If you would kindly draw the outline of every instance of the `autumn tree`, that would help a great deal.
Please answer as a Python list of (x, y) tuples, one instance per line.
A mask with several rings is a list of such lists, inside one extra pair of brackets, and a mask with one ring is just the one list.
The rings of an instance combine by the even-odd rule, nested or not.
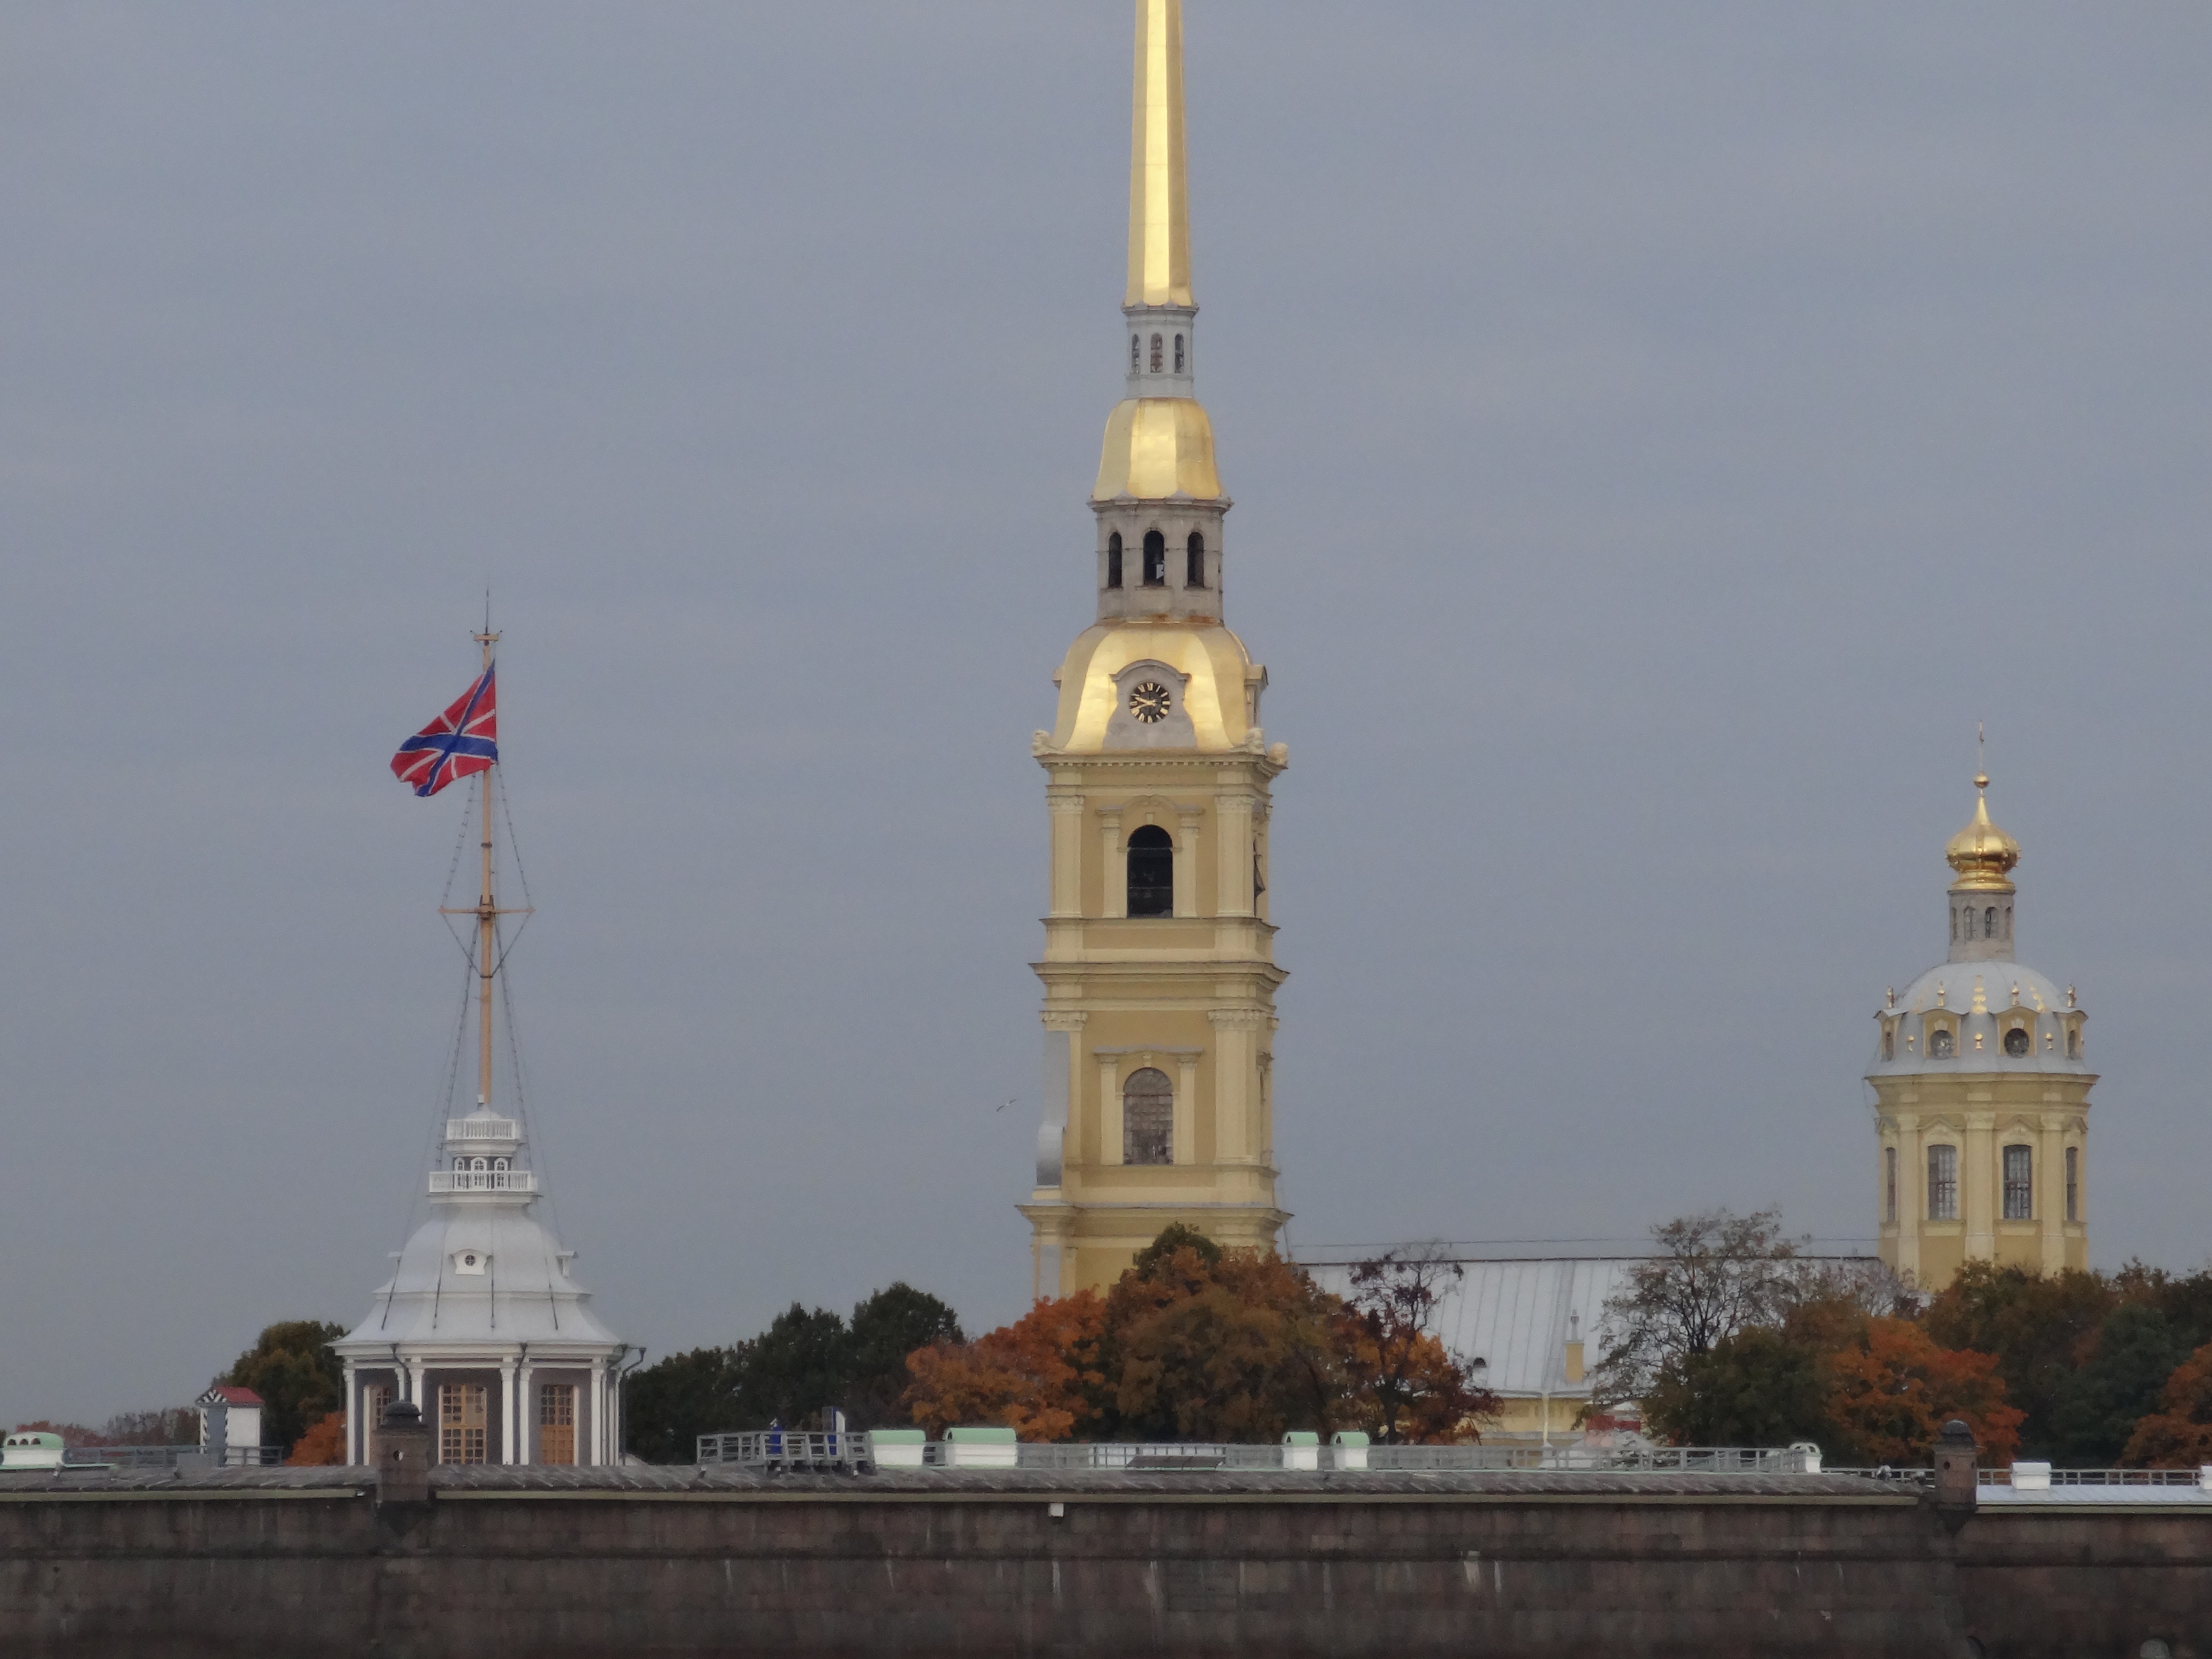
[(2120, 1461), (2124, 1467), (2200, 1468), (2212, 1463), (2212, 1343), (2199, 1347), (2173, 1370), (2161, 1390), (2157, 1410), (2139, 1419), (2124, 1447)]
[(1943, 1423), (1954, 1417), (1966, 1421), (1989, 1462), (2008, 1466), (2016, 1453), (2024, 1413), (2006, 1402), (2006, 1387), (1993, 1355), (1940, 1346), (1927, 1327), (1902, 1318), (1867, 1319), (1857, 1338), (1826, 1358), (1832, 1384), (1826, 1413), (1831, 1427), (1823, 1445), (1833, 1462), (1912, 1467), (1925, 1461)]
[(252, 1389), (264, 1401), (262, 1428), (264, 1443), (289, 1449), (315, 1420), (343, 1407), (343, 1364), (330, 1345), (347, 1331), (343, 1325), (309, 1320), (281, 1322), (264, 1328), (252, 1348), (244, 1352), (216, 1383)]
[(1500, 1409), (1497, 1395), (1468, 1382), (1468, 1366), (1434, 1334), (1438, 1305), (1464, 1279), (1464, 1267), (1447, 1256), (1442, 1244), (1431, 1243), (1396, 1250), (1353, 1266), (1350, 1294), (1338, 1316), (1340, 1346), (1352, 1397), (1349, 1420), (1382, 1443), (1452, 1443), (1479, 1437), (1480, 1422), (1495, 1419)]
[(969, 1343), (939, 1342), (919, 1348), (904, 1360), (911, 1379), (904, 1402), (911, 1420), (935, 1436), (962, 1424), (1012, 1427), (1023, 1441), (1062, 1441), (1104, 1421), (1109, 1414), (1100, 1352), (1104, 1334), (1105, 1304), (1086, 1289), (1064, 1298), (1040, 1300), (1024, 1318)]
[(347, 1421), (344, 1411), (329, 1412), (308, 1428), (294, 1446), (286, 1462), (290, 1466), (337, 1466), (347, 1462)]

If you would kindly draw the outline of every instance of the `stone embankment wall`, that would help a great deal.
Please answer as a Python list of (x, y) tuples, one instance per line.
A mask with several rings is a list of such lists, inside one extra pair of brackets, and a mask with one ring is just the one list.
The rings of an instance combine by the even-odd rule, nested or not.
[(1006, 1655), (1532, 1656), (2136, 1656), (2154, 1638), (2179, 1655), (2212, 1655), (2212, 1510), (1958, 1513), (1870, 1480), (1810, 1476), (1091, 1474), (942, 1472), (769, 1478), (718, 1471), (439, 1470), (428, 1501), (380, 1504), (368, 1470), (241, 1471), (201, 1476), (0, 1476), (0, 1656), (479, 1656)]

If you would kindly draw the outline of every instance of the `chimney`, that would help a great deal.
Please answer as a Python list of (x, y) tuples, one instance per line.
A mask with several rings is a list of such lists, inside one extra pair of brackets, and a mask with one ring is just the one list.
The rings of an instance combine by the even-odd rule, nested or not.
[(1935, 1478), (1935, 1506), (1954, 1530), (1974, 1514), (1978, 1501), (1977, 1448), (1971, 1430), (1963, 1420), (1954, 1419), (1944, 1424), (1934, 1449)]
[(430, 1498), (429, 1479), (432, 1448), (432, 1431), (422, 1422), (419, 1408), (411, 1401), (401, 1401), (389, 1407), (373, 1431), (371, 1457), (376, 1471), (378, 1504), (425, 1502)]

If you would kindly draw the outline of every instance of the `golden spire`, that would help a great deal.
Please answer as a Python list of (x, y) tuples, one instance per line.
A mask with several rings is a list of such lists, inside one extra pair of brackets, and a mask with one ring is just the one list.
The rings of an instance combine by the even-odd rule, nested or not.
[(1128, 280), (1125, 304), (1131, 307), (1192, 307), (1181, 0), (1138, 0), (1131, 178)]
[(1974, 819), (1947, 843), (1946, 859), (1959, 876), (1952, 889), (2010, 893), (2015, 890), (2008, 875), (2021, 860), (2019, 842), (1992, 823), (1987, 810), (1986, 792), (1990, 780), (1985, 773), (1976, 775), (1977, 803)]

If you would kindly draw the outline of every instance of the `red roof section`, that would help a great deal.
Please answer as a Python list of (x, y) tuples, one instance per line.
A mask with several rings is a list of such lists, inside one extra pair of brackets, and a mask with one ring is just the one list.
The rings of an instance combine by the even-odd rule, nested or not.
[(217, 1385), (211, 1388), (200, 1397), (200, 1403), (215, 1403), (218, 1401), (232, 1405), (259, 1406), (264, 1403), (262, 1397), (251, 1389), (227, 1385)]

